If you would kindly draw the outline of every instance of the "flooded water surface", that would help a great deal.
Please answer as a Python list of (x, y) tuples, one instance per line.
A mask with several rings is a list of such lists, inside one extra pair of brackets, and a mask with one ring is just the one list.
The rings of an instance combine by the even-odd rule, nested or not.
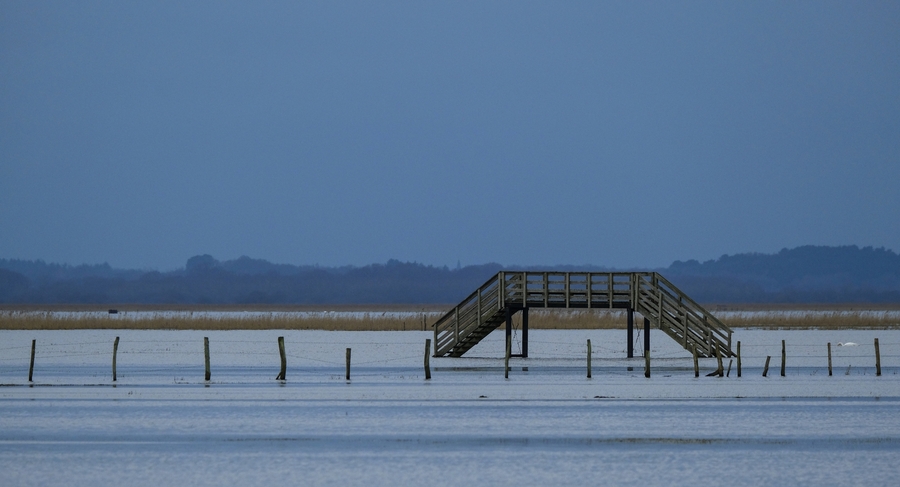
[[(231, 331), (3, 331), (0, 358), (0, 462), (4, 485), (332, 485), (693, 485), (704, 482), (738, 485), (890, 485), (900, 472), (900, 333), (893, 331), (785, 331), (737, 330), (735, 340), (742, 340), (742, 375), (734, 362), (728, 377), (705, 377), (716, 367), (715, 360), (702, 359), (700, 378), (694, 378), (692, 358), (664, 335), (651, 335), (651, 378), (644, 377), (644, 358), (624, 359), (624, 330), (531, 331), (530, 357), (512, 359), (509, 379), (503, 378), (503, 333), (495, 333), (461, 359), (430, 358), (432, 380), (424, 380), (424, 342), (429, 332)], [(281, 364), (276, 337), (285, 336), (288, 365), (286, 381), (275, 381)], [(210, 340), (211, 381), (204, 381), (203, 337)], [(111, 380), (112, 342), (119, 335), (116, 383)], [(586, 378), (586, 339), (593, 340), (592, 378)], [(883, 375), (876, 377), (873, 340), (879, 340)], [(32, 339), (37, 340), (32, 383), (27, 381)], [(833, 375), (828, 377), (826, 343), (833, 342)], [(346, 348), (352, 348), (351, 380), (345, 380)], [(781, 340), (786, 340), (785, 377), (780, 376)], [(765, 356), (772, 356), (768, 377), (761, 377)]]

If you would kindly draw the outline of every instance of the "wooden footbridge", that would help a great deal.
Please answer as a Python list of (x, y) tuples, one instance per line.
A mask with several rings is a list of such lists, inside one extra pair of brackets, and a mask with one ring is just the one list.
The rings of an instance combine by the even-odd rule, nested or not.
[(501, 271), (434, 323), (434, 356), (460, 357), (496, 328), (505, 323), (507, 335), (511, 334), (513, 314), (522, 311), (522, 342), (521, 357), (528, 357), (528, 308), (627, 309), (627, 357), (634, 357), (634, 312), (639, 313), (644, 319), (644, 350), (650, 350), (649, 333), (651, 325), (667, 334), (690, 352), (695, 348), (700, 357), (715, 357), (717, 351), (723, 357), (733, 356), (731, 345), (732, 330), (656, 272), (549, 272)]

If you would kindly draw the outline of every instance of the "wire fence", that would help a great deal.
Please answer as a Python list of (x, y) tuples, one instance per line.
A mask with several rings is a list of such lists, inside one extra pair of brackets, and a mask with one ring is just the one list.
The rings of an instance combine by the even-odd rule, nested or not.
[[(276, 340), (260, 338), (250, 331), (237, 338), (228, 335), (214, 336), (205, 351), (202, 331), (187, 332), (169, 331), (166, 338), (131, 336), (120, 340), (113, 355), (113, 335), (108, 334), (96, 339), (84, 339), (77, 330), (29, 339), (23, 330), (14, 337), (4, 334), (0, 344), (0, 385), (25, 383), (26, 374), (36, 382), (43, 377), (74, 377), (80, 374), (98, 378), (108, 375), (114, 355), (121, 378), (158, 374), (201, 375), (207, 352), (216, 372), (267, 375), (279, 368), (280, 354)], [(375, 340), (364, 332), (320, 332), (311, 337), (296, 335), (287, 338), (284, 356), (292, 373), (338, 375), (348, 366), (344, 350), (353, 349), (355, 377), (380, 376), (387, 374), (409, 374), (421, 372), (426, 358), (424, 347), (428, 332), (392, 332)], [(834, 342), (811, 343), (812, 338), (794, 334), (784, 341), (785, 369), (792, 375), (820, 375), (829, 365), (828, 343), (831, 347), (830, 363), (833, 369), (847, 375), (851, 373), (870, 374), (879, 369), (896, 376), (900, 363), (900, 332), (888, 332), (887, 340), (861, 342)], [(600, 336), (569, 330), (532, 334), (530, 338), (531, 357), (512, 359), (513, 367), (529, 372), (561, 373), (585, 367), (588, 351), (586, 337), (593, 337), (590, 359), (593, 367), (608, 374), (626, 374), (641, 366), (642, 358), (626, 359), (623, 340), (608, 340), (609, 331)], [(506, 340), (503, 332), (492, 334), (466, 358), (428, 358), (438, 370), (459, 371), (504, 367), (501, 344)], [(776, 330), (740, 343), (740, 361), (743, 369), (758, 374), (768, 357), (772, 373), (780, 372), (782, 361), (782, 343)], [(693, 370), (693, 356), (666, 337), (654, 335), (651, 357), (655, 370), (688, 371)], [(715, 365), (716, 359), (701, 359), (704, 369)], [(725, 363), (738, 361), (738, 357), (724, 357)], [(644, 338), (638, 336), (635, 341), (639, 345)]]

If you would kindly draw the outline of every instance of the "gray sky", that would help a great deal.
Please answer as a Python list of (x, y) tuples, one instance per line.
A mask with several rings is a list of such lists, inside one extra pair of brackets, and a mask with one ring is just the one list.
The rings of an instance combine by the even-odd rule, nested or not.
[(803, 244), (900, 246), (900, 2), (159, 2), (0, 2), (0, 257), (166, 270), (182, 266), (191, 255), (207, 253), (224, 260), (244, 255), (292, 264), (363, 265), (393, 258), (430, 264), (593, 264), (619, 267), (667, 265), (677, 259), (706, 259), (746, 251), (772, 252)]

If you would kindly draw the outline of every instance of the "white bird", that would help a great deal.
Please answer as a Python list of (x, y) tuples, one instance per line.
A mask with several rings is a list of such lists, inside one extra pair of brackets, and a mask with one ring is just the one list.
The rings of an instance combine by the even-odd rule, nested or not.
[(858, 346), (858, 344), (853, 342), (849, 342), (843, 343), (840, 342), (836, 345), (839, 346)]

